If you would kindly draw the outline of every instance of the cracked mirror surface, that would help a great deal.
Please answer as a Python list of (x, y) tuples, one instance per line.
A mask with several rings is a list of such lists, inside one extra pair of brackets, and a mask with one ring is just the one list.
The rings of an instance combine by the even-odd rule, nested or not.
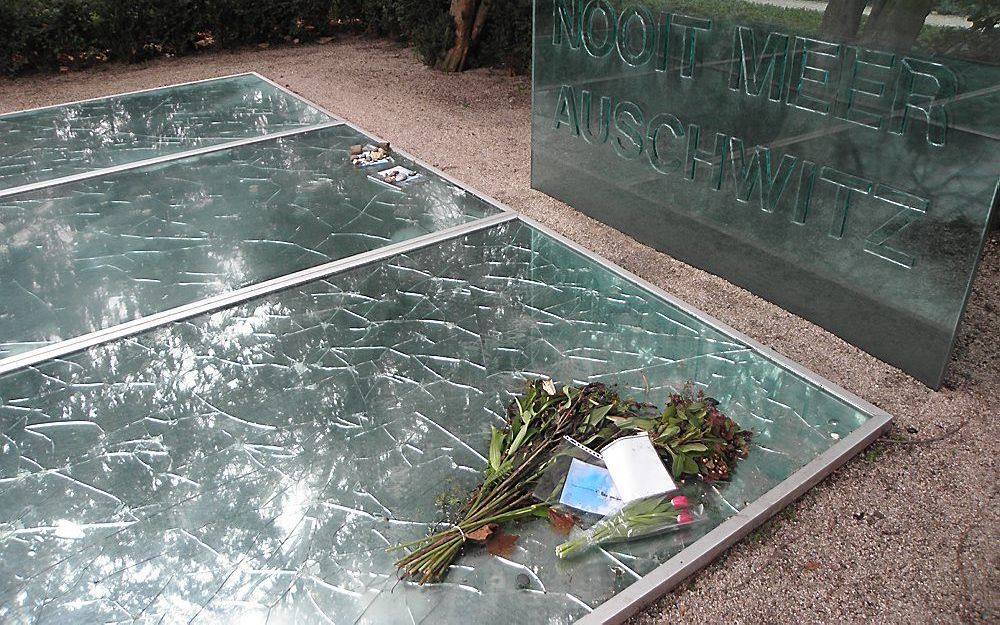
[(241, 75), (190, 84), (5, 115), (0, 115), (0, 190), (186, 151), (192, 149), (334, 121), (329, 115), (254, 75)]
[[(261, 298), (0, 377), (0, 622), (21, 623), (567, 623), (580, 617), (781, 482), (865, 422), (870, 416), (713, 327), (523, 223), (513, 221)], [(445, 583), (423, 587), (397, 580), (388, 546), (421, 537), (438, 517), (436, 497), (474, 487), (484, 464), (491, 425), (500, 425), (504, 404), (528, 376), (548, 375), (562, 381), (617, 383), (627, 393), (655, 403), (690, 380), (721, 401), (725, 412), (755, 433), (753, 449), (730, 483), (687, 485), (687, 495), (704, 501), (712, 522), (685, 532), (615, 546), (562, 562), (552, 552), (561, 538), (542, 520), (510, 528), (522, 537), (510, 558), (495, 557), (473, 547), (458, 559)], [(529, 588), (518, 589), (517, 574), (528, 576)]]
[[(451, 227), (500, 211), (495, 207), (435, 175), (403, 192), (374, 181), (350, 163), (349, 146), (373, 139), (343, 124), (155, 165), (44, 188), (0, 198), (0, 359), (261, 281)], [(396, 163), (421, 171), (421, 167), (396, 155)]]

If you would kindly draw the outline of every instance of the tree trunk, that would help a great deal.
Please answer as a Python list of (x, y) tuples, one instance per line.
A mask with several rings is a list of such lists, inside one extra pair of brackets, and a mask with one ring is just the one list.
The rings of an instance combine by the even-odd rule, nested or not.
[(453, 45), (436, 65), (437, 69), (448, 72), (456, 72), (465, 69), (470, 50), (477, 42), (487, 18), (492, 0), (452, 0), (450, 11), (455, 23), (455, 40)]
[(934, 0), (877, 0), (861, 34), (860, 41), (863, 45), (873, 48), (903, 52), (908, 52), (915, 42), (934, 4)]
[(830, 0), (825, 10), (821, 24), (821, 32), (826, 38), (836, 41), (853, 42), (857, 36), (864, 9), (868, 0)]

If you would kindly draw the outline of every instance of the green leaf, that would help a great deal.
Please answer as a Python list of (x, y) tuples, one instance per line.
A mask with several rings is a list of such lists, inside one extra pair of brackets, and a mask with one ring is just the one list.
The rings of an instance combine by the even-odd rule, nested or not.
[(532, 511), (530, 515), (540, 518), (548, 519), (549, 515), (548, 513), (549, 509), (549, 506), (539, 506)]
[(677, 450), (681, 452), (703, 452), (708, 451), (708, 447), (706, 445), (699, 443), (686, 443), (677, 447)]
[(679, 434), (680, 430), (679, 426), (671, 425), (664, 428), (660, 431), (658, 435), (658, 439), (666, 440)]
[(649, 514), (655, 511), (662, 501), (662, 497), (651, 497), (638, 500), (628, 503), (622, 511), (625, 515), (630, 517)]
[(675, 453), (673, 459), (671, 472), (675, 478), (680, 478), (684, 474), (685, 468), (685, 461), (687, 458), (683, 453)]
[(499, 470), (502, 457), (502, 448), (504, 436), (502, 432), (491, 425), (491, 439), (489, 451), (489, 467), (495, 471)]
[(522, 427), (517, 433), (507, 453), (508, 457), (512, 456), (518, 449), (525, 440), (529, 431), (529, 427)]
[(694, 459), (689, 456), (684, 455), (684, 472), (688, 474), (695, 475), (699, 475), (699, 469), (697, 464)]
[(650, 419), (633, 419), (630, 425), (631, 427), (649, 432), (655, 430), (658, 424), (657, 421)]
[(595, 426), (599, 425), (601, 422), (607, 415), (613, 407), (613, 403), (608, 405), (593, 409), (588, 417), (587, 421), (590, 425)]

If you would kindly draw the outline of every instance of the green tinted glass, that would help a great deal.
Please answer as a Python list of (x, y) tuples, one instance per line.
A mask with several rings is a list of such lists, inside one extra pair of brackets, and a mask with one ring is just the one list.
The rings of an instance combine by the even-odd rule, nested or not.
[(535, 22), (532, 164), (532, 185), (661, 250), (724, 277), (815, 322), (933, 386), (940, 384), (982, 247), (1000, 171), (1000, 61), (991, 33), (958, 19), (927, 15), (932, 3), (897, 3), (864, 17), (864, 2), (831, 1), (824, 12), (732, 0), (666, 0), (644, 3), (597, 0), (535, 0)]
[[(498, 212), (493, 206), (436, 176), (401, 192), (374, 181), (350, 163), (349, 146), (373, 140), (346, 125), (308, 132), (0, 198), (0, 359), (52, 342), (71, 338), (271, 278), (453, 226)], [(396, 162), (423, 171), (397, 155)]]
[[(372, 623), (567, 623), (598, 605), (746, 506), (864, 423), (870, 416), (729, 336), (526, 225), (515, 221), (240, 305), (0, 377), (0, 620), (81, 623), (134, 619), (143, 622), (207, 622)], [(526, 377), (543, 373), (565, 381), (604, 380), (639, 398), (658, 401), (690, 380), (720, 400), (726, 412), (755, 433), (754, 448), (731, 482), (689, 491), (707, 505), (712, 521), (693, 531), (614, 546), (576, 560), (558, 561), (552, 552), (560, 537), (544, 521), (518, 526), (519, 546), (506, 560), (469, 548), (444, 583), (423, 587), (397, 580), (388, 546), (421, 536), (439, 518), (437, 496), (474, 487), (486, 460), (490, 426), (500, 424), (505, 403)], [(528, 576), (528, 589), (519, 589), (518, 574)]]
[(172, 87), (0, 116), (0, 190), (182, 152), (186, 150), (332, 121), (330, 116), (254, 75), (242, 75)]

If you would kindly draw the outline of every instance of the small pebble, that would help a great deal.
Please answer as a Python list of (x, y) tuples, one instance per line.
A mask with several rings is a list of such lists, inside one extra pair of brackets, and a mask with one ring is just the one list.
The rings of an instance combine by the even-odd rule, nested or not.
[(918, 433), (918, 429), (916, 427), (912, 426), (906, 426), (906, 431), (911, 434), (915, 434)]
[(518, 589), (525, 589), (530, 588), (531, 584), (531, 579), (527, 574), (523, 573), (519, 573), (516, 577), (516, 584)]

